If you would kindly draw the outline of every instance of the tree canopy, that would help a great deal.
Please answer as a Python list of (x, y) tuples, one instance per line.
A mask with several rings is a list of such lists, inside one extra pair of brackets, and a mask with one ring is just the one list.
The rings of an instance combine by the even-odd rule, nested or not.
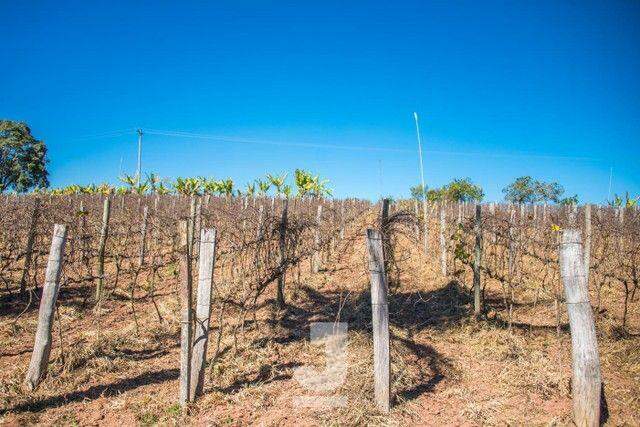
[(502, 190), (505, 195), (505, 200), (515, 203), (525, 203), (550, 202), (559, 203), (564, 192), (564, 188), (557, 182), (547, 182), (536, 180), (529, 176), (521, 176)]
[(35, 139), (26, 123), (7, 120), (0, 120), (0, 192), (12, 190), (19, 192), (25, 192), (35, 188), (45, 188), (49, 186), (47, 165), (47, 148), (43, 141)]

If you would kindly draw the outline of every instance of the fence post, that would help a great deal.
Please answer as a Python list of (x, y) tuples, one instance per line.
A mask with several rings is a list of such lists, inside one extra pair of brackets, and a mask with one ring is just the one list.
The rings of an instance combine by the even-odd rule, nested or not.
[(340, 205), (340, 240), (344, 240), (345, 228), (345, 216), (344, 199), (342, 199)]
[(148, 212), (148, 208), (146, 205), (143, 210), (143, 214), (141, 228), (141, 241), (139, 257), (139, 267), (142, 267), (144, 263), (146, 248), (146, 236), (147, 232)]
[(279, 247), (280, 267), (281, 271), (278, 277), (276, 305), (278, 310), (283, 309), (285, 304), (284, 292), (286, 271), (285, 265), (286, 259), (286, 236), (288, 217), (288, 197), (283, 200), (283, 207), (279, 230)]
[(54, 315), (55, 304), (59, 288), (59, 281), (64, 252), (64, 248), (66, 240), (66, 225), (54, 224), (53, 235), (46, 270), (42, 296), (40, 303), (37, 328), (33, 352), (25, 380), (25, 386), (30, 390), (34, 390), (41, 380), (47, 368), (51, 347), (52, 338), (51, 333)]
[(26, 285), (28, 274), (29, 269), (31, 265), (31, 261), (32, 257), (34, 241), (36, 236), (36, 232), (37, 222), (39, 211), (39, 200), (36, 198), (34, 201), (34, 207), (32, 212), (31, 219), (29, 226), (27, 241), (25, 249), (25, 259), (21, 278), (20, 283), (20, 296), (24, 295), (26, 291)]
[(387, 299), (388, 289), (385, 272), (382, 239), (380, 232), (372, 229), (367, 229), (366, 236), (369, 259), (369, 269), (371, 284), (371, 294), (374, 362), (374, 376), (375, 400), (378, 407), (383, 413), (388, 413), (390, 406), (390, 375), (389, 342), (388, 303)]
[(96, 289), (95, 299), (96, 303), (99, 303), (102, 297), (102, 293), (104, 284), (104, 259), (106, 246), (106, 242), (108, 237), (108, 228), (109, 224), (111, 200), (109, 196), (107, 195), (104, 200), (103, 205), (103, 214), (101, 230), (98, 253), (98, 281)]
[(560, 267), (570, 325), (572, 344), (572, 387), (574, 422), (578, 426), (598, 426), (600, 419), (601, 385), (600, 365), (594, 321), (588, 293), (588, 286), (585, 278), (580, 231), (575, 229), (565, 229), (562, 234), (562, 239), (560, 247)]
[(322, 213), (323, 207), (320, 203), (317, 208), (316, 222), (316, 226), (314, 238), (314, 249), (312, 257), (312, 273), (318, 273), (320, 268), (320, 264), (321, 260), (319, 251), (320, 241), (320, 226), (322, 218)]
[(180, 293), (181, 315), (181, 341), (180, 364), (179, 391), (179, 402), (182, 407), (186, 406), (190, 399), (190, 378), (191, 338), (191, 313), (192, 309), (191, 296), (191, 291), (192, 285), (191, 280), (191, 259), (189, 250), (189, 246), (191, 242), (189, 222), (186, 220), (181, 220), (179, 225), (180, 227), (180, 248), (179, 252), (180, 260)]
[(193, 399), (202, 393), (204, 378), (205, 359), (206, 355), (209, 331), (213, 275), (215, 260), (215, 249), (216, 229), (202, 229), (200, 237), (200, 248), (198, 282), (195, 321), (195, 331), (191, 364), (190, 393)]
[(428, 252), (428, 246), (429, 234), (428, 225), (429, 221), (428, 208), (428, 204), (426, 194), (424, 194), (422, 203), (423, 211), (423, 243), (425, 254), (429, 253)]
[(584, 250), (584, 263), (586, 283), (587, 283), (587, 289), (589, 284), (590, 270), (590, 263), (591, 241), (591, 204), (586, 204), (584, 208), (585, 222), (585, 227)]
[(445, 236), (445, 226), (446, 228), (445, 219), (446, 211), (445, 213), (445, 206), (444, 206), (441, 201), (440, 208), (440, 227), (439, 231), (440, 249), (440, 254), (441, 272), (443, 276), (447, 276), (447, 252)]
[(474, 302), (474, 313), (476, 317), (479, 316), (482, 310), (481, 291), (481, 269), (482, 247), (482, 234), (481, 205), (476, 203), (474, 228), (475, 236), (475, 249), (473, 269)]

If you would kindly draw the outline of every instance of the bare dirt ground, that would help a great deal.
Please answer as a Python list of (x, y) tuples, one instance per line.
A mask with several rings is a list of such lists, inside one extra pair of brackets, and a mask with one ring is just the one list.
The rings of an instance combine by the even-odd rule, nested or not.
[[(26, 393), (20, 385), (28, 365), (38, 312), (32, 308), (15, 321), (25, 302), (2, 306), (0, 313), (0, 425), (171, 425), (175, 424), (210, 425), (420, 425), (571, 424), (570, 368), (571, 344), (567, 327), (557, 336), (552, 301), (539, 301), (535, 307), (524, 295), (515, 309), (513, 329), (508, 331), (498, 286), (490, 283), (487, 289), (488, 319), (477, 322), (471, 319), (468, 272), (444, 279), (436, 272), (437, 254), (426, 256), (415, 245), (406, 247), (399, 274), (393, 273), (390, 305), (393, 408), (388, 416), (378, 413), (373, 403), (372, 355), (370, 297), (363, 238), (354, 245), (346, 245), (323, 264), (328, 268), (313, 276), (304, 270), (300, 282), (288, 278), (288, 311), (275, 313), (268, 299), (254, 321), (248, 321), (245, 330), (232, 334), (237, 317), (223, 318), (218, 358), (207, 370), (204, 395), (184, 413), (176, 403), (178, 395), (179, 326), (175, 282), (169, 279), (158, 291), (158, 309), (163, 318), (161, 322), (151, 301), (142, 297), (137, 303), (138, 333), (126, 297), (114, 294), (99, 315), (85, 301), (92, 291), (91, 284), (61, 290), (49, 375), (35, 393)], [(609, 425), (640, 425), (640, 324), (636, 307), (632, 305), (630, 333), (619, 335), (614, 329), (617, 294), (608, 295), (611, 309), (597, 323)], [(304, 389), (293, 376), (299, 366), (325, 367), (324, 348), (309, 342), (309, 325), (312, 321), (348, 321), (348, 372), (345, 382), (335, 390), (320, 395), (346, 397), (346, 407), (312, 409), (296, 403), (296, 398), (306, 396), (319, 403), (318, 393)], [(220, 323), (213, 318), (208, 353), (210, 359), (215, 352)]]

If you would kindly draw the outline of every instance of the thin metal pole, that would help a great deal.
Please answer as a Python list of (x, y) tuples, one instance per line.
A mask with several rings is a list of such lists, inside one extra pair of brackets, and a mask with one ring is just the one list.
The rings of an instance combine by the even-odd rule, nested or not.
[(423, 197), (427, 195), (424, 194), (425, 190), (426, 192), (425, 185), (423, 163), (423, 161), (421, 143), (421, 138), (419, 124), (418, 115), (415, 111), (414, 114), (418, 144), (419, 156), (419, 161), (421, 178), (421, 182), (423, 193)]
[(609, 182), (608, 191), (607, 202), (610, 202), (611, 200), (611, 193), (612, 181), (613, 167), (610, 167), (610, 171)]
[(424, 224), (423, 223), (424, 230), (423, 234), (424, 244), (424, 248), (426, 254), (428, 251), (428, 243), (429, 239), (428, 232), (428, 214), (426, 193), (426, 189), (424, 177), (423, 159), (422, 154), (421, 141), (421, 137), (419, 125), (419, 121), (417, 112), (414, 112), (414, 116), (416, 127), (417, 140), (418, 140), (419, 157), (420, 173), (421, 177), (422, 195), (423, 218)]

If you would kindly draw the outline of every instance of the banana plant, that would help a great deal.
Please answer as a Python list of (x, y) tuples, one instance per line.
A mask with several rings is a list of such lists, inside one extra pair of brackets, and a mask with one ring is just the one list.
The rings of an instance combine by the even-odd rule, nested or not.
[(122, 182), (128, 187), (128, 191), (140, 195), (144, 195), (150, 187), (149, 181), (145, 180), (143, 183), (136, 174), (135, 176), (125, 174), (118, 179)]
[(96, 188), (97, 193), (107, 196), (114, 192), (114, 187), (106, 183), (99, 184)]
[(271, 186), (271, 185), (268, 181), (264, 181), (260, 179), (258, 179), (255, 181), (258, 187), (258, 193), (260, 196), (264, 196), (269, 190)]
[(256, 184), (254, 183), (247, 183), (246, 186), (245, 194), (250, 197), (254, 196), (254, 195), (256, 191)]
[(201, 183), (200, 179), (196, 178), (186, 178), (178, 177), (173, 185), (174, 188), (177, 193), (185, 195), (199, 195), (201, 190)]
[(234, 184), (232, 179), (228, 178), (228, 179), (218, 181), (218, 191), (220, 195), (230, 196), (233, 195), (233, 186)]
[(287, 176), (286, 172), (285, 174), (279, 176), (270, 174), (267, 174), (267, 178), (271, 185), (275, 187), (276, 191), (277, 196), (278, 195), (282, 194), (282, 190)]
[(203, 177), (199, 177), (201, 187), (204, 194), (208, 195), (212, 195), (216, 194), (219, 190), (219, 182), (213, 179), (208, 179)]

